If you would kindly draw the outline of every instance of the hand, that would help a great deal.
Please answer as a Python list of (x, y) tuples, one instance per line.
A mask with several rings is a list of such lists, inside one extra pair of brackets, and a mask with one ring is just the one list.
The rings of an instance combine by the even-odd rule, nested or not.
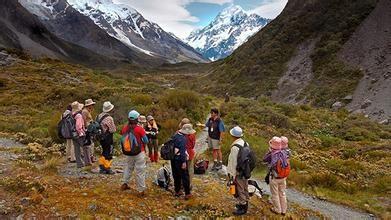
[(184, 171), (187, 167), (187, 165), (185, 161), (184, 164), (183, 162), (181, 167)]

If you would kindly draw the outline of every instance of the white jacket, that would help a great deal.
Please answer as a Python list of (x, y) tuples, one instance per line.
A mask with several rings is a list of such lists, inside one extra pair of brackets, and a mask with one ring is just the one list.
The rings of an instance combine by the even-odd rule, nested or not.
[(237, 165), (237, 161), (239, 150), (239, 149), (236, 145), (244, 146), (245, 143), (243, 139), (241, 138), (238, 139), (232, 143), (231, 148), (230, 154), (228, 160), (227, 171), (230, 176), (235, 177), (237, 173), (236, 169)]

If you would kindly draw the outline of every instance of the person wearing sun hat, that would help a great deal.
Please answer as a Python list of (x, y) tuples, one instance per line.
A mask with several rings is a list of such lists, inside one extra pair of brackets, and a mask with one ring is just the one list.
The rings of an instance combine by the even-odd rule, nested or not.
[(248, 207), (249, 196), (248, 189), (248, 179), (242, 178), (240, 174), (237, 170), (238, 163), (238, 159), (240, 148), (245, 146), (247, 144), (243, 138), (243, 131), (241, 127), (235, 126), (230, 130), (230, 134), (234, 142), (231, 145), (231, 149), (228, 160), (227, 170), (229, 179), (234, 181), (236, 194), (235, 194), (237, 201), (236, 210), (232, 213), (235, 215), (243, 215), (247, 213)]
[[(91, 99), (86, 99), (85, 102), (84, 107), (82, 111), (82, 114), (86, 129), (87, 128), (93, 120), (92, 113), (94, 109), (94, 105), (97, 104)], [(94, 143), (91, 139), (91, 137), (87, 131), (84, 149), (85, 147), (88, 152), (87, 156), (88, 154), (89, 156), (85, 159), (87, 159), (89, 164), (90, 164), (95, 161), (94, 154)]]
[(287, 200), (285, 191), (286, 189), (286, 177), (282, 178), (277, 174), (276, 164), (280, 161), (281, 167), (285, 167), (289, 166), (289, 162), (288, 158), (287, 151), (283, 150), (283, 144), (285, 147), (285, 142), (287, 142), (287, 139), (274, 136), (269, 142), (269, 151), (264, 157), (263, 161), (268, 163), (269, 173), (269, 182), (271, 194), (271, 198), (273, 206), (271, 210), (273, 213), (285, 215), (287, 210)]
[(73, 141), (75, 156), (77, 168), (81, 168), (85, 165), (82, 160), (81, 151), (83, 147), (85, 139), (86, 133), (86, 131), (84, 121), (81, 113), (84, 105), (76, 101), (71, 104), (72, 110), (72, 117), (75, 119), (76, 123), (75, 128), (76, 126), (76, 134), (73, 139)]
[(147, 122), (144, 128), (145, 128), (146, 133), (149, 140), (148, 145), (148, 151), (149, 157), (151, 162), (158, 162), (159, 156), (158, 138), (159, 130), (160, 126), (156, 123), (156, 121), (152, 115), (148, 115), (146, 119)]
[(112, 115), (114, 108), (114, 106), (111, 102), (107, 101), (103, 103), (102, 113), (98, 114), (97, 121), (99, 121), (104, 135), (100, 142), (102, 148), (102, 152), (101, 156), (99, 160), (100, 173), (105, 174), (114, 174), (114, 173), (111, 169), (112, 160), (113, 146), (114, 142), (113, 139), (113, 135), (116, 131), (116, 126), (113, 119)]

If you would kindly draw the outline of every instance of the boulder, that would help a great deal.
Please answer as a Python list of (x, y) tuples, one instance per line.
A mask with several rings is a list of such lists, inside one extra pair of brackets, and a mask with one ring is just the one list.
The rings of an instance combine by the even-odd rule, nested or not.
[(390, 121), (389, 119), (386, 119), (381, 121), (380, 120), (379, 124), (386, 125), (388, 125)]
[(349, 101), (353, 100), (353, 96), (352, 95), (348, 95), (344, 97), (343, 100), (348, 101)]
[(362, 103), (361, 108), (362, 109), (364, 109), (368, 107), (372, 104), (372, 101), (369, 99), (367, 99)]
[(337, 111), (343, 107), (343, 103), (338, 101), (339, 102), (335, 102), (332, 106), (332, 110), (334, 111)]

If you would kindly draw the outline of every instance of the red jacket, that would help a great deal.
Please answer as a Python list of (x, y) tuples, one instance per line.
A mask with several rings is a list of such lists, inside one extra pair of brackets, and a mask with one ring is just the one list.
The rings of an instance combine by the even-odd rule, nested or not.
[(195, 149), (196, 135), (194, 134), (190, 134), (186, 135), (186, 146), (187, 152), (189, 156), (189, 160), (193, 160), (195, 156), (195, 152), (196, 154), (194, 147)]

